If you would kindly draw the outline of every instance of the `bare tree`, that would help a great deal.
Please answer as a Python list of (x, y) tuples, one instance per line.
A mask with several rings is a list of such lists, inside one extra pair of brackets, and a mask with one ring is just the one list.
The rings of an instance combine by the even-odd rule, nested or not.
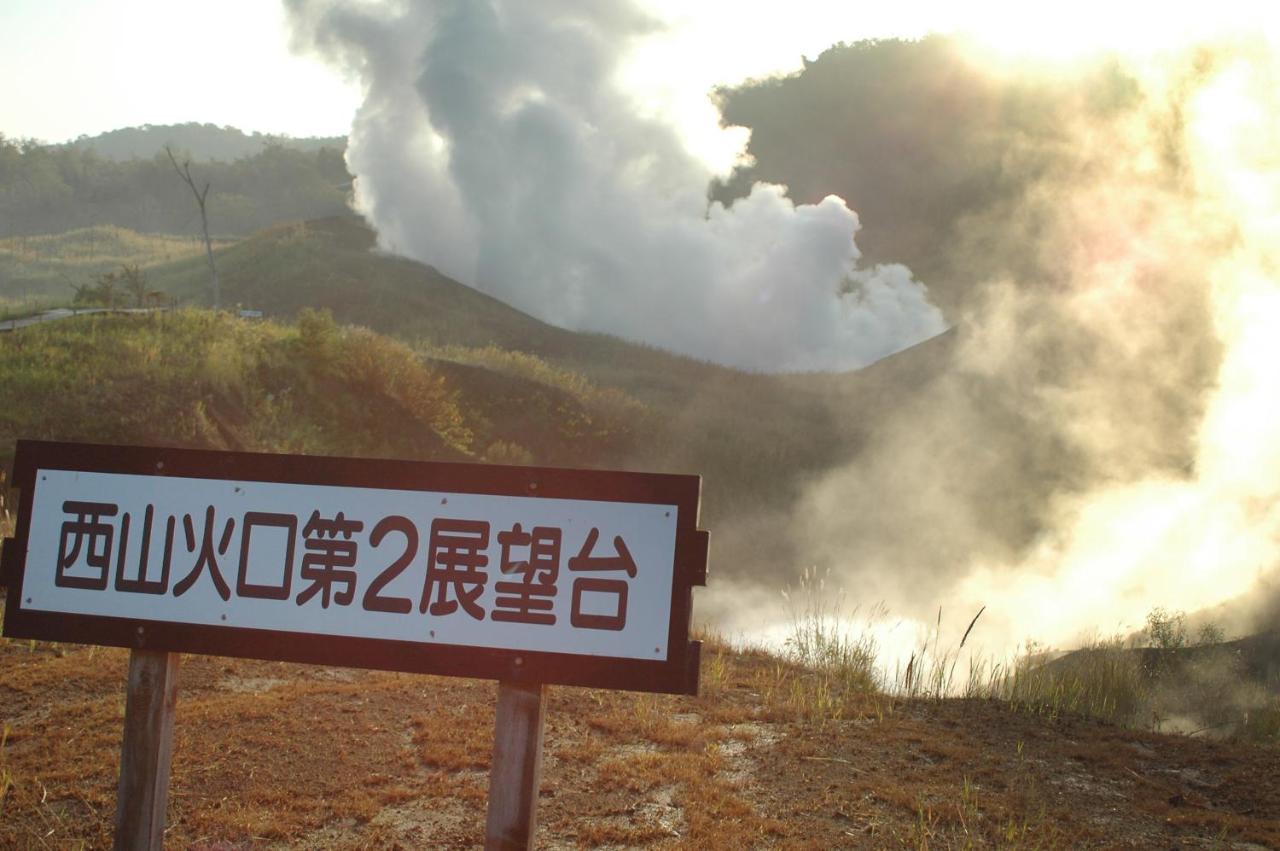
[(166, 145), (164, 149), (175, 169), (192, 191), (197, 203), (201, 217), (208, 264), (210, 268), (213, 298), (213, 309), (218, 310), (220, 306), (220, 291), (218, 273), (216, 267), (210, 238), (206, 206), (206, 201), (211, 184), (207, 180), (202, 189), (198, 189), (196, 183), (191, 174), (189, 159), (185, 159), (180, 166), (170, 147)]
[(148, 290), (145, 273), (137, 265), (122, 264), (119, 276), (127, 293), (131, 295), (137, 308), (145, 308)]

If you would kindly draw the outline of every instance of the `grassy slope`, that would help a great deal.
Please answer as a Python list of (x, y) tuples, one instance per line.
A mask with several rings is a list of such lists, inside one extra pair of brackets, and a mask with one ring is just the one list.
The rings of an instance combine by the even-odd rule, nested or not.
[[(479, 458), (500, 437), (493, 425), (458, 399), (475, 392), (452, 371), (424, 360), (406, 345), (362, 328), (339, 328), (319, 315), (307, 316), (297, 327), (244, 321), (203, 311), (181, 311), (170, 314), (82, 317), (34, 327), (0, 337), (0, 459), (7, 459), (17, 437), (428, 459)], [(626, 445), (625, 427), (575, 398), (559, 402), (577, 413), (575, 436), (588, 457), (604, 457)], [(545, 423), (548, 443), (566, 443), (559, 422)], [(526, 388), (526, 398), (538, 400), (538, 387)]]
[(137, 233), (129, 229), (110, 226), (95, 226), (53, 235), (0, 238), (0, 299), (12, 300), (37, 298), (68, 302), (72, 296), (72, 284), (88, 285), (100, 274), (118, 270), (122, 264), (137, 264), (147, 268), (203, 255), (203, 244), (188, 237)]
[[(0, 339), (0, 396), (8, 402), (0, 411), (0, 444), (7, 453), (16, 437), (310, 452), (348, 451), (360, 454), (458, 458), (469, 450), (470, 439), (447, 383), (403, 346), (367, 333), (340, 333), (330, 326), (306, 332), (271, 324), (251, 324), (206, 312), (183, 311), (172, 314), (76, 318), (22, 330)], [(349, 366), (334, 371), (332, 361), (341, 356)]]
[[(627, 467), (699, 473), (705, 478), (705, 515), (708, 524), (776, 509), (793, 501), (807, 478), (855, 454), (878, 408), (914, 394), (936, 366), (939, 350), (950, 347), (945, 340), (893, 358), (861, 373), (830, 376), (782, 376), (749, 374), (601, 334), (576, 333), (548, 325), (442, 275), (425, 265), (375, 252), (373, 234), (355, 218), (334, 218), (271, 228), (218, 253), (224, 302), (264, 310), (268, 315), (288, 317), (305, 307), (325, 307), (341, 322), (363, 325), (416, 344), (428, 355), (482, 367), (457, 378), (476, 414), (493, 420), (491, 395), (511, 393), (503, 439), (538, 448), (534, 456), (550, 463), (598, 463), (569, 444), (551, 445), (519, 399), (520, 390), (492, 373), (529, 379), (522, 366), (499, 357), (460, 357), (456, 349), (493, 346), (503, 351), (530, 353), (552, 369), (584, 378), (596, 387), (615, 388), (643, 404), (652, 416), (633, 410), (635, 427), (645, 435), (637, 452), (623, 459)], [(198, 257), (152, 268), (151, 283), (199, 304), (208, 299), (207, 272)], [(906, 383), (897, 379), (904, 371), (912, 375)], [(545, 388), (544, 375), (533, 380)]]
[[(544, 323), (470, 287), (463, 286), (430, 267), (376, 251), (374, 233), (353, 216), (274, 226), (217, 253), (224, 304), (264, 310), (268, 315), (287, 317), (306, 307), (328, 307), (340, 322), (363, 325), (408, 341), (424, 340), (436, 345), (487, 346), (530, 352), (606, 385), (623, 387), (644, 401), (675, 402), (685, 398), (692, 382), (740, 375), (735, 371), (605, 335), (573, 332)], [(150, 281), (190, 303), (207, 304), (210, 297), (207, 268), (198, 257), (151, 268)]]
[[(374, 235), (356, 218), (344, 217), (273, 227), (218, 251), (223, 303), (261, 309), (270, 317), (290, 320), (306, 307), (328, 308), (339, 322), (365, 326), (413, 344), (451, 383), (475, 433), (472, 453), (505, 461), (590, 466), (608, 463), (625, 468), (698, 473), (704, 477), (704, 524), (724, 530), (730, 521), (747, 532), (722, 536), (717, 543), (717, 559), (736, 568), (791, 571), (797, 564), (781, 536), (770, 533), (761, 520), (793, 504), (807, 480), (856, 453), (881, 410), (903, 402), (926, 385), (949, 346), (945, 339), (901, 354), (861, 372), (841, 375), (779, 376), (744, 373), (600, 334), (576, 333), (548, 325), (419, 264), (373, 251)], [(165, 260), (166, 244), (155, 243), (150, 257), (140, 243), (128, 258), (145, 266), (149, 285), (199, 305), (209, 297), (207, 269), (200, 254)], [(65, 234), (55, 246), (69, 263), (79, 256), (78, 240)], [(345, 454), (359, 454), (358, 447), (329, 446)], [(136, 441), (150, 436), (144, 431), (133, 433)]]

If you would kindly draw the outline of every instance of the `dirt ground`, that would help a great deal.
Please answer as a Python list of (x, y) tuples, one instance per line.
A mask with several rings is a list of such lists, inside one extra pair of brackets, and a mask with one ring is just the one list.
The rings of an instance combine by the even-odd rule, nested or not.
[[(834, 697), (809, 687), (808, 674), (765, 655), (704, 651), (703, 694), (687, 698), (550, 687), (536, 845), (543, 848), (723, 848), (950, 847), (1280, 848), (1280, 749), (1134, 731), (1074, 718), (1047, 719), (989, 701), (896, 701), (868, 694)], [(495, 683), (188, 655), (182, 661), (166, 846), (209, 851), (248, 848), (468, 848), (482, 845), (496, 689)], [(0, 846), (13, 849), (110, 846), (128, 657), (126, 651), (0, 640)]]

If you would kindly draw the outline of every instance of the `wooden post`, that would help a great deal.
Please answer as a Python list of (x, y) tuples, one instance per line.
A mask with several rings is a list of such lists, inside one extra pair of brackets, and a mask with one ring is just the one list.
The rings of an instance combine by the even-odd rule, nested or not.
[(133, 649), (130, 658), (116, 820), (115, 850), (162, 849), (172, 746), (174, 716), (177, 694), (178, 654), (152, 650)]
[(545, 686), (541, 684), (521, 684), (499, 681), (494, 747), (491, 769), (485, 851), (502, 851), (531, 848), (536, 825), (536, 811), (541, 769)]

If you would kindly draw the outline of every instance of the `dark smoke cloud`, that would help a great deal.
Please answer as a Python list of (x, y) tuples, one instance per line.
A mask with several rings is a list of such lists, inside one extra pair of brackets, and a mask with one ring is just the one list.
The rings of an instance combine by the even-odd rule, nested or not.
[(366, 96), (352, 128), (347, 163), (357, 178), (357, 206), (375, 225), (383, 247), (414, 257), (544, 319), (571, 328), (603, 331), (711, 360), (758, 370), (844, 369), (860, 366), (943, 331), (943, 317), (907, 268), (897, 264), (863, 266), (854, 240), (859, 218), (836, 196), (797, 206), (779, 184), (758, 184), (732, 205), (706, 202), (713, 169), (689, 152), (681, 129), (653, 116), (618, 80), (628, 48), (658, 31), (658, 25), (632, 4), (485, 2), (362, 4), (291, 0), (289, 7), (298, 45), (316, 50), (362, 82)]

